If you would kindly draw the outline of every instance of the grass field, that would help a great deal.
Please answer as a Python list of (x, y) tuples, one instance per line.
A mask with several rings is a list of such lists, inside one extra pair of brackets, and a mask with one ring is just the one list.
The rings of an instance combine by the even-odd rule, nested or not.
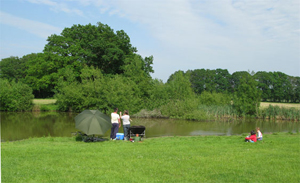
[(47, 104), (55, 104), (56, 100), (57, 99), (33, 99), (33, 103), (36, 105), (42, 104), (46, 105)]
[(35, 138), (19, 141), (1, 143), (1, 172), (2, 182), (91, 182), (126, 182), (130, 183), (139, 182), (257, 182), (300, 182), (300, 158), (299, 133), (276, 133), (274, 134), (264, 134), (264, 141), (255, 143), (244, 143), (245, 134), (241, 136), (204, 136), (182, 137), (165, 137), (146, 139), (141, 143), (124, 141), (111, 141), (88, 143), (74, 141), (76, 137), (53, 137)]
[(293, 107), (299, 109), (300, 109), (300, 103), (281, 103), (265, 102), (261, 102), (260, 105), (262, 108), (267, 108), (269, 105), (276, 106), (289, 108)]
[(56, 99), (33, 99), (33, 105), (34, 103), (33, 111), (56, 111), (58, 110), (58, 106), (54, 103), (56, 103)]

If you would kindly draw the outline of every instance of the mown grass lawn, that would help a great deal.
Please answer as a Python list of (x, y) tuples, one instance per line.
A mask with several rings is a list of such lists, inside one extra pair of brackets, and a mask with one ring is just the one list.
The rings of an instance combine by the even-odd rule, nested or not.
[(145, 139), (142, 143), (123, 141), (111, 141), (88, 143), (75, 141), (75, 137), (53, 137), (35, 138), (19, 141), (1, 143), (1, 177), (3, 183), (8, 182), (126, 182), (130, 183), (135, 182), (300, 182), (300, 145), (299, 134), (280, 133), (278, 134), (264, 134), (264, 142), (248, 143), (243, 142), (244, 136), (203, 136), (181, 137), (165, 137)]

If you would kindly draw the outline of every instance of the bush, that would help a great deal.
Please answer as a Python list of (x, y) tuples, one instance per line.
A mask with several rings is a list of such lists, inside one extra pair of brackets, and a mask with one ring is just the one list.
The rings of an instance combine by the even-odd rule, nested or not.
[(234, 95), (233, 102), (233, 106), (234, 108), (237, 112), (239, 116), (252, 115), (258, 115), (258, 111), (260, 103), (261, 93), (257, 88), (257, 83), (254, 79), (250, 78), (243, 78), (240, 80), (240, 84), (237, 89), (237, 90)]
[(199, 98), (201, 104), (210, 106), (213, 105), (227, 105), (231, 103), (231, 97), (229, 95), (221, 93), (212, 92), (212, 93), (205, 91), (203, 92), (202, 92)]
[(194, 111), (197, 107), (199, 103), (199, 102), (197, 98), (188, 98), (184, 100), (172, 100), (165, 105), (164, 105), (161, 107), (161, 111), (163, 115), (168, 116), (172, 118), (184, 118), (185, 115)]
[(0, 79), (0, 110), (3, 111), (29, 111), (32, 109), (33, 105), (32, 100), (34, 97), (32, 93), (32, 89), (27, 85), (23, 83), (14, 81), (10, 82), (8, 80), (4, 79)]

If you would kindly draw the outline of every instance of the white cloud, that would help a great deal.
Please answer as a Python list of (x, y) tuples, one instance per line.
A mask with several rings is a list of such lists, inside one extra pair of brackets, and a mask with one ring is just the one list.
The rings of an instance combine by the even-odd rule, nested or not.
[(42, 38), (46, 38), (52, 34), (58, 34), (63, 30), (60, 28), (40, 22), (30, 20), (14, 16), (10, 14), (0, 11), (0, 18), (1, 16), (0, 23), (3, 24), (4, 24), (15, 27), (19, 29), (24, 30), (33, 34), (37, 36)]
[(300, 20), (299, 11), (299, 1), (295, 0), (283, 1), (272, 0), (258, 1), (231, 1), (227, 0), (219, 1), (173, 1), (114, 1), (109, 11), (119, 12), (120, 16), (127, 18), (134, 22), (147, 27), (155, 39), (158, 39), (163, 47), (163, 54), (157, 50), (154, 54), (156, 71), (167, 66), (171, 66), (183, 70), (201, 68), (226, 68), (233, 71), (238, 70), (281, 70), (287, 73), (291, 72), (300, 76), (299, 65), (299, 55), (300, 43), (299, 24)]
[[(72, 14), (76, 14), (80, 16), (84, 16), (84, 13), (80, 10), (77, 8), (71, 8), (69, 7), (73, 5), (71, 4), (67, 4), (67, 2), (59, 1), (58, 2), (51, 0), (28, 0), (28, 2), (36, 4), (40, 4), (49, 6), (50, 8), (50, 10), (57, 12), (61, 11), (65, 13)], [(86, 5), (88, 5), (87, 3)]]

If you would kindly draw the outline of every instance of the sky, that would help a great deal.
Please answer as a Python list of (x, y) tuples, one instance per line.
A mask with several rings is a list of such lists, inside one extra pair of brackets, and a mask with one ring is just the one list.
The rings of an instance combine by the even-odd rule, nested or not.
[(98, 21), (109, 26), (115, 31), (124, 30), (130, 38), (132, 45), (137, 48), (139, 54), (144, 57), (150, 56), (154, 57), (152, 77), (166, 82), (171, 74), (179, 70), (183, 71), (199, 69), (227, 69), (231, 74), (237, 71), (245, 71), (254, 72), (263, 71), (272, 72), (279, 71), (291, 76), (300, 76), (300, 0), (294, 0), (0, 0), (0, 59), (16, 56), (21, 57), (28, 54), (42, 52), (47, 42), (47, 37), (53, 34), (59, 35), (63, 29), (77, 24), (84, 25), (91, 24), (96, 26)]

